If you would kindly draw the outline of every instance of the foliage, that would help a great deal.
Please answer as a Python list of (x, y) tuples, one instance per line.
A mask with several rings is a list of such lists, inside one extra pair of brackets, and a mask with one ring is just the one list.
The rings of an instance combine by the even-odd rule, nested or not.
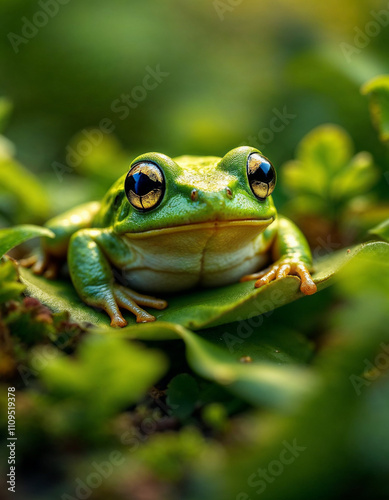
[(106, 424), (107, 420), (121, 410), (140, 399), (146, 391), (163, 373), (165, 366), (163, 356), (150, 350), (146, 350), (113, 337), (106, 336), (100, 337), (93, 337), (85, 339), (77, 350), (77, 359), (71, 359), (59, 353), (42, 368), (40, 376), (48, 390), (48, 396), (57, 406), (57, 410), (61, 415), (61, 433), (66, 436), (71, 435), (77, 436), (83, 435), (86, 440), (89, 435), (97, 435)]
[[(14, 147), (12, 143), (0, 134), (0, 191), (2, 195), (0, 206), (0, 214), (4, 215), (16, 221), (42, 221), (48, 215), (49, 211), (48, 197), (43, 186), (32, 172), (17, 161), (14, 157)], [(0, 99), (0, 132), (5, 125), (9, 113), (11, 109), (10, 103), (4, 99)]]
[(282, 171), (282, 180), (285, 188), (293, 197), (291, 210), (295, 209), (303, 213), (308, 210), (317, 215), (325, 214), (332, 220), (339, 218), (348, 202), (354, 197), (369, 191), (378, 180), (378, 170), (373, 164), (373, 160), (370, 154), (366, 152), (361, 152), (354, 156), (351, 138), (343, 129), (333, 125), (323, 125), (308, 133), (301, 141), (297, 148), (296, 159), (285, 164)]
[(381, 223), (377, 226), (368, 231), (372, 234), (377, 236), (381, 239), (386, 241), (389, 242), (389, 218)]
[(29, 225), (21, 225), (10, 229), (4, 229), (0, 230), (0, 257), (16, 246), (30, 239), (42, 236), (50, 237), (54, 237), (54, 235), (49, 229), (37, 226)]
[(367, 83), (362, 87), (362, 93), (370, 96), (370, 109), (373, 122), (378, 130), (382, 141), (388, 143), (389, 141), (389, 78), (386, 74), (382, 76), (378, 76)]
[[(194, 330), (202, 329), (236, 321), (244, 320), (256, 315), (269, 313), (276, 308), (303, 297), (299, 289), (299, 279), (293, 276), (289, 276), (281, 281), (274, 281), (263, 287), (255, 289), (250, 282), (233, 284), (225, 287), (205, 290), (197, 290), (174, 296), (169, 298), (169, 306), (166, 310), (155, 313), (157, 319), (164, 322), (175, 323)], [(82, 303), (69, 280), (50, 280), (34, 275), (30, 270), (21, 268), (20, 275), (28, 293), (36, 297), (55, 311), (60, 311), (65, 309), (70, 312), (72, 319), (79, 322), (83, 321), (100, 326), (109, 326), (109, 319), (104, 312), (94, 310)], [(361, 251), (366, 251), (365, 246), (354, 246), (348, 253), (343, 250), (328, 255), (316, 261), (314, 279), (319, 289), (323, 289), (331, 283), (335, 274), (340, 268)], [(129, 312), (125, 316), (130, 325), (136, 325), (134, 317)], [(138, 329), (156, 328), (156, 325), (137, 325)], [(381, 245), (373, 245), (373, 251), (377, 251), (378, 256), (381, 252)]]
[[(387, 498), (389, 336), (388, 332), (389, 268), (388, 142), (389, 126), (387, 49), (389, 32), (378, 20), (386, 17), (373, 0), (316, 3), (282, 0), (276, 5), (264, 2), (167, 2), (159, 4), (114, 1), (108, 7), (89, 1), (58, 6), (60, 12), (15, 52), (7, 35), (0, 42), (0, 92), (8, 97), (0, 98), (0, 133), (0, 161), (0, 267), (0, 436), (7, 437), (7, 387), (16, 387), (17, 420), (17, 499), (34, 500), (82, 498), (152, 500), (249, 500), (257, 497), (288, 500), (317, 498)], [(52, 282), (18, 266), (15, 259), (37, 250), (35, 238), (52, 236), (41, 224), (47, 217), (81, 202), (100, 198), (137, 154), (156, 149), (172, 156), (190, 153), (220, 155), (244, 142), (258, 148), (275, 163), (280, 178), (273, 197), (281, 212), (295, 220), (311, 242), (318, 293), (306, 298), (299, 291), (299, 280), (292, 275), (256, 290), (250, 282), (167, 297), (170, 307), (157, 313), (158, 322), (138, 325), (129, 314), (127, 328), (110, 329), (107, 315), (80, 302), (64, 268), (59, 278)], [(27, 0), (0, 4), (0, 22), (7, 22), (7, 32), (21, 33), (23, 20), (33, 20), (38, 7)], [(125, 107), (125, 100), (140, 88), (148, 70), (158, 68), (169, 74), (145, 98)], [(6, 477), (7, 449), (4, 440), (0, 453), (2, 478)], [(378, 35), (367, 35), (373, 21), (380, 27)], [(102, 132), (101, 121), (112, 120), (111, 131)]]

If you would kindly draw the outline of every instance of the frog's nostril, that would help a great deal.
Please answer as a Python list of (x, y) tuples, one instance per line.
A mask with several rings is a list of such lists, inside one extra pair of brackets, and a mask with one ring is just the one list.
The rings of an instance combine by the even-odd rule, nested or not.
[(198, 193), (197, 189), (193, 189), (191, 192), (191, 199), (192, 201), (196, 201), (198, 198)]
[(232, 188), (226, 187), (226, 193), (227, 197), (231, 199), (233, 197), (233, 193), (231, 189)]

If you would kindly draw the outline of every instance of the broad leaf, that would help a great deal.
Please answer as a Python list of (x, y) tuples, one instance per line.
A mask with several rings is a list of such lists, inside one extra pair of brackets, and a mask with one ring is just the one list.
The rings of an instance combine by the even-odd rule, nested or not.
[(335, 175), (331, 184), (331, 197), (335, 200), (351, 198), (367, 192), (365, 191), (375, 184), (379, 177), (379, 172), (373, 165), (373, 158), (368, 152), (361, 152), (354, 156), (346, 166)]
[[(249, 471), (267, 470), (272, 460), (279, 457), (282, 449), (294, 450), (296, 459), (292, 465), (283, 467), (282, 480), (275, 480), (261, 497), (274, 500), (303, 498), (308, 499), (317, 496), (317, 484), (323, 485), (321, 498), (339, 498), (338, 491), (331, 490), (339, 477), (350, 477), (352, 488), (355, 483), (355, 464), (375, 476), (378, 467), (386, 467), (388, 435), (387, 417), (388, 383), (387, 371), (389, 331), (387, 327), (389, 320), (389, 310), (387, 306), (389, 295), (388, 250), (385, 255), (370, 254), (370, 258), (361, 252), (359, 259), (354, 259), (342, 272), (336, 287), (344, 300), (338, 305), (337, 318), (330, 336), (330, 345), (320, 351), (308, 378), (313, 375), (321, 380), (314, 388), (300, 407), (296, 407), (293, 417), (272, 413), (259, 430), (250, 449), (246, 449), (244, 455), (232, 456), (227, 467), (223, 468), (222, 477), (227, 491), (242, 491), (241, 498), (254, 498), (253, 493), (261, 492), (259, 482), (248, 483)], [(377, 365), (376, 374), (369, 369), (372, 364)], [(337, 470), (336, 474), (328, 475), (328, 469)], [(350, 467), (350, 456), (356, 460)], [(367, 367), (369, 373), (362, 374)], [(251, 476), (256, 480), (260, 475)], [(308, 471), (310, 480), (306, 481)]]
[(376, 235), (383, 240), (389, 242), (389, 218), (373, 228), (368, 232), (371, 234)]
[[(259, 315), (303, 297), (299, 289), (300, 280), (292, 275), (281, 280), (275, 281), (263, 287), (256, 289), (253, 282), (238, 283), (224, 287), (192, 291), (168, 298), (169, 306), (165, 311), (153, 311), (157, 319), (165, 322), (176, 323), (192, 330), (197, 330), (237, 321)], [(50, 281), (35, 275), (28, 269), (20, 269), (20, 276), (27, 289), (27, 293), (35, 297), (55, 311), (69, 310), (73, 320), (79, 322), (86, 322), (96, 325), (109, 326), (109, 320), (106, 314), (88, 307), (80, 300), (71, 283), (64, 280)], [(386, 258), (388, 245), (381, 242), (373, 242), (360, 245), (349, 250), (343, 249), (326, 256), (315, 263), (316, 271), (313, 276), (319, 291), (331, 283), (334, 276), (340, 268), (361, 252), (375, 255), (377, 259)], [(136, 324), (132, 315), (126, 314), (126, 318), (131, 326)], [(151, 328), (160, 328), (159, 322), (151, 324)], [(140, 329), (149, 326), (140, 324), (135, 327)], [(308, 301), (309, 297), (303, 299)]]
[[(291, 331), (266, 332), (259, 323), (258, 314), (271, 312), (274, 308), (303, 296), (298, 290), (299, 280), (294, 277), (288, 277), (256, 290), (251, 283), (240, 283), (219, 289), (199, 291), (172, 298), (168, 310), (158, 313), (158, 322), (138, 325), (130, 318), (131, 325), (123, 329), (101, 329), (99, 334), (113, 337), (146, 340), (182, 339), (186, 343), (187, 360), (194, 371), (201, 376), (223, 385), (234, 394), (255, 405), (267, 405), (289, 409), (318, 383), (316, 379), (303, 365), (310, 359), (311, 349), (307, 340)], [(108, 325), (108, 319), (102, 313), (92, 310), (80, 302), (70, 284), (65, 282), (51, 282), (31, 275), (30, 271), (24, 269), (20, 272), (29, 292), (38, 292), (38, 298), (56, 309), (67, 306), (75, 320), (83, 319), (95, 324)], [(315, 280), (320, 290), (329, 285), (342, 267), (359, 256), (368, 257), (374, 261), (383, 261), (389, 259), (389, 244), (381, 242), (371, 242), (348, 250), (344, 249), (327, 256), (316, 263)], [(239, 320), (239, 322), (209, 330), (210, 326), (221, 325)], [(191, 332), (189, 328), (204, 329), (197, 333)], [(266, 314), (263, 321), (266, 325)]]
[[(269, 361), (268, 351), (271, 340), (261, 344), (261, 333), (259, 329), (245, 344), (245, 351), (247, 355), (244, 360), (238, 352), (231, 351), (225, 344), (216, 340), (218, 332), (209, 338), (206, 334), (195, 333), (176, 324), (162, 322), (155, 325), (147, 324), (141, 329), (134, 327), (127, 327), (113, 335), (114, 336), (153, 340), (160, 340), (166, 338), (180, 338), (186, 343), (186, 357), (192, 369), (198, 374), (222, 385), (241, 398), (255, 405), (265, 405), (287, 408), (295, 404), (297, 400), (306, 394), (316, 382), (313, 376), (308, 377), (306, 367), (298, 366), (292, 356), (287, 359), (295, 362), (294, 367), (287, 363), (276, 363)], [(273, 351), (282, 349), (282, 342), (286, 345), (292, 345), (296, 340), (296, 336), (288, 337), (289, 332), (284, 332), (285, 336), (283, 341), (278, 337), (273, 346)], [(308, 344), (306, 340), (298, 339), (297, 342)]]
[(32, 238), (45, 236), (46, 237), (54, 237), (54, 233), (48, 229), (43, 227), (31, 225), (20, 225), (14, 227), (0, 230), (0, 257), (1, 257), (10, 250), (14, 247)]
[(297, 156), (305, 165), (312, 164), (318, 172), (322, 172), (324, 178), (328, 178), (328, 174), (333, 174), (339, 171), (344, 167), (351, 157), (353, 153), (353, 145), (350, 137), (344, 129), (335, 125), (328, 124), (320, 126), (314, 129), (305, 136), (300, 143), (297, 149)]

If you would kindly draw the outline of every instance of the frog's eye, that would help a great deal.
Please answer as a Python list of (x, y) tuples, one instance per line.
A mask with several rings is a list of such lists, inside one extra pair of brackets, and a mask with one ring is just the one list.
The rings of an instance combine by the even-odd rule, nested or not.
[(252, 191), (257, 198), (262, 201), (273, 192), (276, 182), (276, 170), (268, 159), (258, 153), (253, 153), (248, 157), (247, 166), (247, 174), (250, 186)]
[(132, 206), (138, 210), (145, 211), (153, 209), (160, 203), (163, 197), (165, 189), (165, 180), (161, 169), (154, 163), (145, 161), (144, 161), (134, 165), (127, 175), (125, 182), (125, 192), (128, 199)]

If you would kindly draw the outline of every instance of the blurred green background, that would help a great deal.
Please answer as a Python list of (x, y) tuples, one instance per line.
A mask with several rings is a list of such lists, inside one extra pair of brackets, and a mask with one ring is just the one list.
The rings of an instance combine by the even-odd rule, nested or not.
[[(54, 174), (51, 165), (54, 160), (65, 162), (66, 148), (74, 135), (84, 128), (97, 127), (101, 119), (110, 118), (115, 128), (114, 132), (129, 153), (128, 162), (138, 153), (155, 150), (171, 155), (190, 154), (222, 155), (243, 142), (262, 146), (263, 151), (278, 165), (291, 158), (297, 142), (316, 125), (331, 122), (344, 126), (351, 134), (359, 149), (370, 149), (379, 160), (382, 153), (370, 123), (366, 102), (359, 95), (360, 85), (377, 74), (388, 72), (387, 48), (389, 43), (389, 31), (383, 27), (377, 36), (370, 37), (365, 48), (353, 51), (346, 58), (344, 43), (355, 47), (354, 38), (373, 18), (370, 11), (386, 8), (386, 2), (375, 0), (331, 0), (315, 3), (304, 0), (243, 1), (234, 7), (226, 1), (199, 0), (195, 2), (171, 0), (162, 2), (113, 0), (109, 3), (89, 0), (56, 4), (58, 13), (32, 37), (24, 42), (10, 40), (10, 32), (22, 37), (25, 18), (31, 22), (42, 8), (38, 2), (25, 0), (2, 0), (0, 6), (1, 39), (0, 44), (0, 94), (12, 99), (14, 110), (6, 133), (16, 145), (19, 159), (33, 171), (51, 178)], [(169, 75), (122, 119), (124, 113), (112, 111), (112, 103), (142, 83), (147, 67), (158, 67)], [(295, 118), (273, 137), (263, 130), (270, 128), (275, 108), (281, 112), (284, 108)]]
[[(0, 0), (0, 226), (45, 221), (49, 216), (83, 201), (98, 199), (138, 154), (153, 150), (176, 156), (183, 154), (220, 155), (244, 143), (258, 148), (274, 162), (280, 176), (274, 195), (277, 206), (300, 225), (309, 240), (315, 259), (329, 253), (323, 267), (334, 273), (332, 258), (346, 260), (348, 247), (372, 237), (389, 241), (387, 221), (367, 235), (368, 230), (389, 217), (388, 194), (389, 166), (384, 134), (389, 122), (374, 130), (369, 110), (370, 97), (361, 94), (361, 86), (378, 75), (389, 73), (389, 5), (387, 0), (328, 0), (314, 3), (307, 0), (243, 0), (151, 1)], [(337, 285), (262, 316), (251, 338), (238, 345), (244, 356), (253, 355), (253, 379), (238, 379), (242, 393), (231, 393), (222, 378), (226, 366), (247, 375), (238, 356), (223, 344), (222, 334), (236, 335), (242, 323), (233, 323), (193, 334), (193, 344), (206, 354), (195, 368), (181, 340), (136, 343), (112, 334), (94, 335), (87, 327), (74, 324), (65, 312), (54, 314), (34, 298), (23, 298), (15, 267), (9, 261), (0, 264), (0, 374), (3, 379), (0, 407), (6, 409), (6, 386), (17, 386), (19, 447), (17, 498), (36, 500), (76, 497), (76, 478), (89, 478), (95, 462), (106, 463), (112, 452), (119, 449), (125, 459), (93, 493), (90, 498), (149, 500), (251, 500), (259, 497), (256, 471), (272, 464), (289, 442), (308, 448), (277, 480), (266, 485), (266, 498), (299, 500), (317, 498), (388, 498), (388, 367), (368, 369), (388, 350), (388, 242), (368, 246), (367, 259), (354, 262)], [(388, 116), (389, 79), (378, 109)], [(291, 406), (275, 408), (269, 402), (281, 393)], [(128, 433), (138, 441), (136, 449), (121, 439)], [(218, 376), (202, 378), (211, 365)], [(0, 427), (5, 436), (7, 422), (1, 413)], [(307, 390), (303, 403), (292, 398)], [(111, 133), (101, 132), (102, 123), (110, 125)], [(147, 75), (159, 73), (157, 84)], [(50, 286), (41, 279), (41, 291)], [(148, 433), (145, 421), (155, 426)], [(246, 397), (249, 391), (259, 399)]]

